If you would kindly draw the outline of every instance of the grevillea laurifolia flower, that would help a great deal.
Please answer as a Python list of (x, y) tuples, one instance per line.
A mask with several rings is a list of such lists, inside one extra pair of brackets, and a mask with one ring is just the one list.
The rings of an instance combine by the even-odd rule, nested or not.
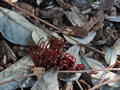
[(32, 60), (36, 67), (39, 67), (50, 68), (54, 66), (57, 66), (61, 68), (59, 69), (66, 70), (80, 70), (84, 69), (84, 65), (82, 64), (75, 64), (76, 60), (75, 57), (68, 53), (63, 53), (62, 50), (64, 46), (66, 43), (67, 42), (63, 42), (58, 39), (52, 39), (44, 41), (41, 40), (44, 38), (41, 38), (38, 43), (37, 45), (33, 46), (29, 46), (29, 49), (30, 55), (32, 58)]

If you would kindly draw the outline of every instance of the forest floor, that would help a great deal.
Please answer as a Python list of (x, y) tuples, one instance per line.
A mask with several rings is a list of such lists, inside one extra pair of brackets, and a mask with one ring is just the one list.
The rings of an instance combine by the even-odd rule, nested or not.
[[(119, 90), (120, 84), (120, 31), (120, 0), (4, 0), (0, 2), (0, 86), (0, 90), (36, 90), (82, 90), (115, 90)], [(58, 53), (62, 54), (61, 58)], [(65, 46), (63, 42), (67, 42)], [(30, 80), (27, 79), (31, 76)], [(42, 60), (40, 62), (36, 60)], [(43, 75), (39, 74), (42, 73)], [(46, 52), (43, 51), (46, 50)]]

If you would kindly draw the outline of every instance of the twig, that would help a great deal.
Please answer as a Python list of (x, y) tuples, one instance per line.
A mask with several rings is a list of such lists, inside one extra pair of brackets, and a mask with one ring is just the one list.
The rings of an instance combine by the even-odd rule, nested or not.
[(15, 80), (18, 84), (20, 86), (21, 90), (24, 90), (22, 86), (18, 80)]
[(108, 69), (100, 69), (90, 70), (86, 70), (74, 71), (59, 71), (59, 73), (87, 73), (99, 71), (120, 71), (120, 68), (110, 68)]
[[(109, 69), (100, 69), (92, 70), (88, 70), (74, 71), (59, 71), (59, 73), (85, 73), (86, 71), (86, 73), (98, 71), (120, 71), (120, 68), (111, 68)], [(21, 76), (16, 76), (16, 77), (6, 81), (2, 82), (0, 82), (0, 86), (1, 85), (11, 82), (16, 81), (18, 79), (28, 77), (35, 76), (40, 74), (44, 74), (46, 72), (39, 72), (37, 73), (29, 74)]]
[(84, 90), (81, 85), (78, 81), (77, 79), (76, 82), (78, 86), (80, 89), (80, 90)]
[[(102, 80), (98, 83), (100, 84), (105, 80), (107, 73), (102, 77)], [(114, 64), (109, 66), (107, 69), (113, 68), (116, 64), (117, 63)]]
[(39, 74), (44, 74), (46, 72), (41, 72), (37, 73), (29, 74), (21, 76), (16, 76), (16, 77), (6, 81), (2, 82), (0, 82), (0, 86), (1, 85), (11, 82), (15, 81), (21, 78), (29, 77), (38, 75)]
[(60, 29), (49, 23), (39, 18), (38, 17), (31, 14), (23, 9), (22, 9), (15, 5), (10, 2), (9, 2), (5, 0), (2, 0), (5, 2), (19, 10), (28, 15), (35, 19), (36, 19), (45, 24), (57, 30), (61, 33), (69, 38), (74, 41), (79, 45), (85, 47), (86, 47), (99, 53), (103, 55), (105, 54), (101, 51), (90, 46), (89, 46), (77, 41), (66, 34), (61, 31)]
[(100, 84), (98, 84), (88, 90), (94, 90), (100, 87), (101, 86), (105, 85), (109, 83), (115, 82), (119, 80), (120, 80), (120, 76), (117, 77), (112, 79), (110, 79)]

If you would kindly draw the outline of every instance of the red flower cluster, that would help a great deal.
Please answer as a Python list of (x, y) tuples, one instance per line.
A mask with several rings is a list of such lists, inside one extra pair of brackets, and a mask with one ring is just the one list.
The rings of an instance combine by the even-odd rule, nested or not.
[(68, 53), (62, 53), (62, 49), (63, 47), (66, 43), (67, 42), (63, 42), (57, 39), (53, 39), (44, 41), (40, 43), (40, 40), (41, 42), (43, 38), (41, 38), (38, 43), (37, 45), (33, 46), (29, 46), (30, 57), (31, 55), (32, 59), (33, 63), (34, 61), (35, 66), (39, 67), (50, 68), (54, 66), (57, 66), (61, 68), (59, 69), (66, 70), (80, 70), (84, 69), (84, 65), (83, 64), (79, 64), (75, 65), (76, 60), (73, 56)]

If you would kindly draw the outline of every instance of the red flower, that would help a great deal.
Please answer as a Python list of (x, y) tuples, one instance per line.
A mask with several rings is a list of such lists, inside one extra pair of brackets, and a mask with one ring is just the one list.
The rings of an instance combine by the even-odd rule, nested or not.
[(84, 69), (84, 65), (83, 64), (79, 64), (75, 65), (76, 60), (74, 56), (73, 56), (68, 53), (62, 53), (62, 50), (64, 46), (66, 43), (67, 42), (63, 42), (57, 39), (53, 39), (44, 41), (40, 43), (40, 40), (41, 42), (43, 38), (41, 38), (38, 43), (37, 45), (33, 46), (29, 46), (29, 49), (30, 55), (32, 58), (32, 60), (35, 65), (35, 66), (39, 67), (50, 68), (54, 66), (57, 66), (61, 68), (59, 69), (68, 70), (80, 70)]

